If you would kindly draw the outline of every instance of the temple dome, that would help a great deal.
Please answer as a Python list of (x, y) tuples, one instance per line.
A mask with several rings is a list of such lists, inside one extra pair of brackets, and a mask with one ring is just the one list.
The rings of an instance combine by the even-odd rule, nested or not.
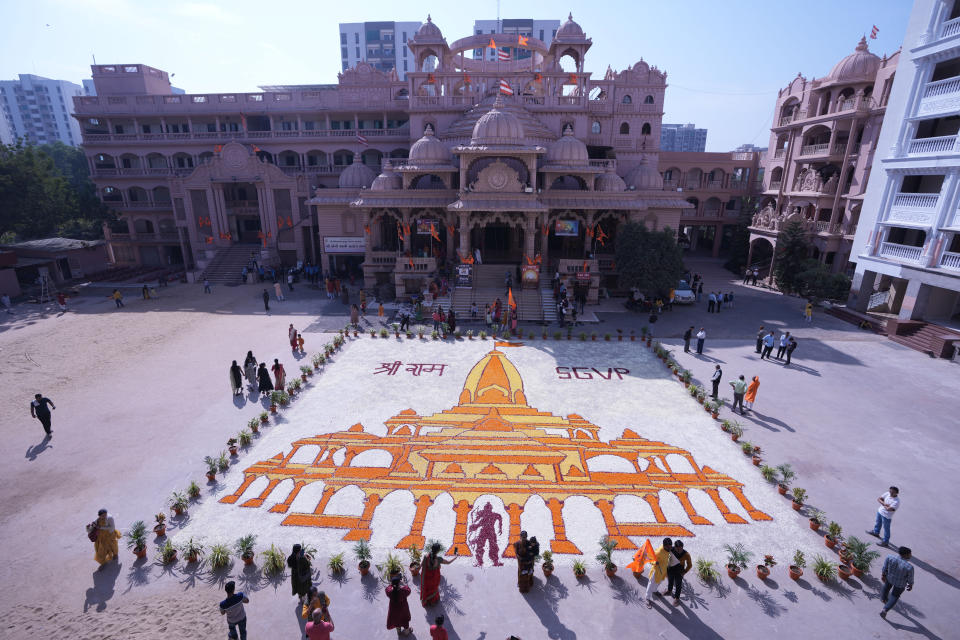
[(844, 58), (834, 66), (827, 78), (830, 82), (845, 82), (872, 81), (881, 65), (881, 59), (873, 53), (869, 52), (866, 38), (862, 37), (854, 52)]
[(341, 188), (351, 188), (353, 189), (369, 187), (376, 177), (372, 169), (363, 164), (360, 153), (354, 153), (352, 164), (345, 168), (339, 177), (338, 186)]
[(629, 172), (625, 180), (626, 184), (640, 190), (663, 190), (663, 179), (659, 172), (653, 167), (648, 164), (646, 158), (642, 158), (637, 166)]
[(450, 154), (449, 149), (445, 144), (435, 137), (432, 126), (426, 125), (423, 136), (412, 145), (409, 154), (409, 159), (420, 164), (448, 164), (450, 160)]
[(430, 15), (428, 14), (427, 20), (419, 29), (415, 35), (415, 38), (419, 40), (428, 39), (435, 40), (439, 40), (443, 38), (441, 30), (433, 23)]
[(617, 174), (612, 166), (608, 166), (606, 172), (598, 176), (595, 181), (595, 191), (618, 192), (626, 191), (626, 184), (622, 178)]
[(474, 127), (471, 139), (471, 145), (523, 145), (525, 135), (523, 127), (518, 117), (506, 110), (501, 110), (503, 105), (498, 95), (490, 111), (480, 117)]
[(495, 349), (483, 357), (471, 370), (467, 376), (460, 398), (460, 404), (517, 404), (526, 406), (526, 399), (523, 390), (523, 381), (517, 369), (505, 356), (502, 352)]
[(549, 145), (546, 157), (547, 164), (570, 165), (585, 165), (588, 161), (588, 154), (586, 145), (580, 140), (573, 135), (572, 127), (568, 126), (564, 129), (563, 135), (555, 142)]
[(402, 179), (400, 175), (394, 172), (389, 159), (385, 159), (381, 174), (375, 178), (369, 189), (376, 191), (391, 190), (398, 190), (402, 188)]
[(572, 11), (568, 16), (568, 20), (562, 24), (556, 33), (555, 38), (580, 38), (584, 37), (584, 33), (579, 24), (572, 19)]

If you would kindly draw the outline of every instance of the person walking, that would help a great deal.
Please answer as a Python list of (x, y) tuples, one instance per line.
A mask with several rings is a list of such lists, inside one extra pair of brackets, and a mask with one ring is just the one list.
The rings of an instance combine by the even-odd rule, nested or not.
[(285, 370), (283, 365), (275, 358), (274, 363), (271, 367), (271, 370), (274, 375), (274, 388), (282, 391), (285, 387)]
[(684, 352), (689, 354), (690, 348), (690, 342), (693, 334), (694, 326), (691, 325), (683, 334), (684, 346)]
[(734, 309), (734, 295), (733, 291), (730, 291), (727, 295), (727, 304), (730, 309)]
[(275, 296), (277, 301), (284, 301), (285, 299), (283, 293), (282, 288), (279, 282), (275, 282), (273, 285), (274, 291)]
[[(450, 563), (454, 560), (448, 560), (440, 556), (443, 549), (441, 543), (433, 543), (421, 563), (421, 591), (420, 595), (421, 603), (424, 607), (439, 603), (440, 599), (439, 587), (441, 575), (441, 565)], [(458, 548), (454, 547), (453, 552), (455, 561)]]
[(809, 324), (812, 323), (813, 309), (813, 304), (808, 301), (804, 308), (804, 321)]
[(257, 388), (257, 363), (253, 356), (251, 351), (248, 351), (247, 357), (244, 363), (244, 376), (251, 389), (256, 390)]
[(228, 627), (228, 638), (242, 640), (246, 640), (247, 636), (246, 631), (246, 617), (245, 610), (243, 605), (250, 602), (243, 592), (235, 593), (235, 582), (231, 580), (225, 583), (224, 587), (227, 597), (219, 603), (219, 607), (221, 615), (226, 615)]
[(697, 339), (697, 354), (702, 354), (706, 335), (705, 329), (702, 326), (696, 335)]
[(899, 489), (895, 486), (891, 486), (888, 491), (879, 497), (877, 501), (880, 505), (877, 511), (874, 528), (871, 530), (867, 530), (867, 533), (876, 537), (880, 537), (881, 526), (883, 529), (883, 536), (881, 540), (880, 545), (885, 547), (888, 546), (890, 536), (891, 522), (893, 516), (900, 506), (899, 493)]
[(719, 385), (722, 378), (723, 373), (720, 365), (717, 364), (713, 373), (711, 377), (712, 389), (712, 397), (714, 400), (718, 400), (718, 395)]
[(769, 359), (771, 353), (775, 343), (774, 333), (771, 329), (763, 339), (763, 351), (761, 355), (761, 359)]
[(668, 560), (668, 567), (667, 571), (668, 583), (666, 595), (674, 595), (673, 606), (679, 606), (683, 580), (684, 575), (692, 569), (692, 560), (690, 555), (684, 548), (683, 542), (678, 540), (673, 543)]
[(703, 291), (703, 286), (702, 282), (700, 282), (697, 287), (696, 294), (696, 301), (700, 303), (702, 295)]
[(386, 625), (387, 629), (396, 629), (398, 637), (409, 635), (412, 631), (410, 627), (411, 615), (408, 602), (408, 598), (411, 593), (410, 587), (401, 583), (401, 575), (396, 575), (391, 578), (391, 584), (385, 588), (385, 593), (388, 599), (388, 609)]
[(792, 355), (796, 348), (797, 347), (797, 343), (795, 339), (791, 337), (787, 346), (786, 351), (786, 361), (785, 366), (790, 365)]
[(100, 564), (100, 569), (118, 557), (118, 541), (122, 536), (116, 528), (113, 517), (109, 516), (107, 509), (103, 508), (98, 511), (98, 519), (88, 526), (88, 535), (92, 538), (95, 548), (95, 560)]
[(265, 363), (260, 363), (257, 372), (258, 388), (257, 386), (258, 393), (263, 394), (268, 393), (274, 389), (273, 385), (270, 379), (270, 374), (266, 367)]
[(211, 285), (208, 279), (204, 277), (203, 284), (203, 290), (205, 294), (211, 294), (212, 292)]
[(301, 354), (305, 354), (304, 345), (304, 339), (302, 333), (298, 332), (296, 340), (297, 344), (297, 349)]
[(744, 399), (744, 405), (747, 410), (752, 410), (755, 401), (759, 386), (759, 376), (754, 376), (747, 389)]
[(262, 298), (265, 309), (265, 313), (270, 311), (269, 302), (270, 298), (267, 289), (263, 289), (262, 294)]
[(350, 323), (355, 327), (359, 328), (359, 322), (360, 312), (358, 307), (356, 304), (352, 304), (350, 310)]
[(518, 562), (517, 577), (518, 589), (520, 593), (528, 593), (534, 583), (534, 573), (535, 559), (540, 555), (540, 548), (536, 537), (529, 538), (525, 530), (520, 532), (520, 539), (513, 543), (514, 552)]
[(764, 334), (765, 336), (764, 326), (761, 325), (757, 334), (756, 345), (756, 353), (760, 354), (762, 353)]
[(900, 546), (897, 555), (892, 554), (888, 555), (883, 564), (881, 577), (884, 584), (881, 594), (881, 600), (885, 603), (879, 614), (884, 620), (888, 612), (897, 602), (904, 590), (911, 591), (914, 583), (914, 567), (909, 561), (912, 556), (911, 548)]
[(664, 538), (661, 547), (655, 551), (655, 559), (651, 564), (648, 580), (645, 593), (646, 604), (648, 608), (652, 608), (653, 604), (652, 597), (655, 594), (660, 595), (657, 589), (659, 585), (666, 578), (670, 552), (673, 544), (671, 538)]
[(230, 382), (232, 390), (234, 396), (242, 394), (243, 371), (235, 359), (233, 360), (230, 369)]
[(430, 636), (431, 640), (448, 640), (449, 636), (444, 626), (445, 620), (445, 615), (440, 615), (435, 618), (434, 624), (430, 628)]
[(31, 417), (38, 419), (41, 423), (47, 436), (52, 438), (51, 419), (51, 414), (48, 406), (55, 410), (56, 408), (54, 404), (50, 399), (43, 396), (38, 392), (34, 397), (30, 404)]
[(115, 288), (112, 293), (111, 296), (114, 301), (117, 308), (121, 308), (125, 306), (123, 302), (123, 296), (119, 289)]
[(291, 585), (292, 595), (296, 595), (301, 602), (308, 596), (312, 585), (312, 570), (310, 560), (304, 553), (301, 544), (294, 544), (291, 553), (287, 559), (287, 565), (291, 571)]
[(744, 415), (744, 408), (743, 403), (745, 394), (747, 390), (747, 384), (743, 375), (740, 375), (738, 379), (730, 382), (734, 393), (734, 398), (731, 410), (732, 412), (736, 412), (737, 405), (739, 405), (741, 415)]
[(776, 359), (780, 360), (784, 356), (788, 343), (790, 336), (790, 332), (786, 332), (780, 335)]
[(711, 291), (709, 294), (708, 298), (707, 313), (713, 313), (715, 309), (717, 301), (715, 294)]

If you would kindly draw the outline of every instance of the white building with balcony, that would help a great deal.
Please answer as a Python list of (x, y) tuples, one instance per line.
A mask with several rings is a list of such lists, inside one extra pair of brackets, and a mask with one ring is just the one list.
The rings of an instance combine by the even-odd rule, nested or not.
[[(850, 307), (860, 312), (873, 312), (887, 318), (887, 331), (892, 335), (908, 335), (922, 329), (926, 323), (960, 329), (960, 140), (960, 0), (916, 0), (906, 33), (903, 54), (908, 62), (900, 64), (878, 143), (878, 156), (885, 156), (874, 166), (850, 260), (857, 262)], [(939, 356), (947, 353), (948, 339), (932, 341), (929, 350)], [(927, 331), (945, 336), (949, 333), (940, 329)]]

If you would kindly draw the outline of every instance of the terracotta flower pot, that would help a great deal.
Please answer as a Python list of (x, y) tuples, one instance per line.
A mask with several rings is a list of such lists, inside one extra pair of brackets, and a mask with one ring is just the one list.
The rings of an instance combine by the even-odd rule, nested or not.
[(164, 562), (164, 564), (175, 564), (177, 560), (177, 554), (175, 551), (170, 558), (170, 559)]
[(157, 537), (164, 537), (165, 535), (166, 526), (164, 525), (156, 525), (153, 530)]
[(605, 572), (607, 577), (610, 578), (614, 577), (617, 571), (617, 566), (615, 565), (609, 565), (605, 567)]
[(850, 553), (845, 550), (841, 550), (839, 553), (839, 557), (842, 564), (851, 565), (852, 559)]
[(256, 423), (252, 425), (251, 424), (251, 429), (252, 433), (256, 434), (259, 433), (260, 426), (260, 423)]
[(844, 564), (840, 564), (838, 567), (838, 574), (840, 578), (846, 580), (850, 577), (851, 573), (850, 567)]
[(358, 337), (358, 331), (354, 331), (353, 334), (355, 338)]
[(622, 335), (618, 335), (618, 341), (622, 341), (623, 340), (623, 336)]
[(591, 341), (595, 341), (596, 340), (596, 336), (591, 336)]
[(175, 515), (175, 516), (179, 516), (183, 514), (183, 509), (178, 507), (173, 507), (173, 511)]
[(261, 424), (265, 424), (268, 423), (269, 419), (269, 417), (267, 416), (263, 416), (259, 419), (261, 420)]
[(736, 579), (741, 571), (739, 567), (735, 565), (729, 564), (728, 563), (727, 568), (728, 576), (732, 579)]
[(215, 482), (216, 478), (216, 474), (214, 473), (207, 473), (206, 476), (209, 482)]
[(276, 404), (271, 404), (270, 407), (270, 411), (272, 414), (276, 414), (278, 408)]
[(837, 543), (836, 539), (828, 535), (824, 537), (824, 541), (827, 548), (834, 549)]
[(307, 375), (305, 374), (301, 374), (301, 381), (305, 383), (307, 382)]
[(574, 571), (575, 578), (579, 580), (580, 579), (581, 579), (586, 575), (586, 571)]
[(229, 451), (231, 456), (236, 456), (238, 451), (238, 449), (236, 445), (233, 445), (229, 446)]
[(731, 434), (731, 439), (735, 442), (737, 442), (739, 438), (739, 435), (735, 434)]
[(859, 569), (854, 565), (850, 564), (850, 569), (854, 577), (861, 578), (863, 574), (863, 571)]
[(762, 580), (764, 580), (770, 575), (770, 570), (767, 566), (763, 565), (757, 565), (756, 568), (757, 577)]
[(605, 336), (604, 339), (605, 341), (609, 341), (612, 339), (608, 336)]
[(819, 529), (819, 522), (813, 519), (809, 519), (809, 526), (811, 530), (818, 531)]
[(760, 466), (761, 462), (762, 462), (762, 458), (756, 455), (755, 454), (752, 458), (753, 465), (756, 466)]
[(364, 562), (358, 563), (358, 569), (361, 575), (362, 576), (366, 576), (369, 572), (370, 566), (369, 562)]
[(803, 505), (801, 502), (793, 501), (792, 502), (792, 508), (796, 511), (800, 511)]
[(635, 341), (635, 336), (632, 335), (630, 336), (631, 342)]
[(548, 578), (551, 576), (554, 570), (553, 566), (551, 565), (544, 564), (542, 567), (543, 572), (545, 577)]
[(788, 487), (787, 486), (782, 484), (778, 484), (778, 493), (781, 495), (786, 495)]
[(139, 559), (146, 558), (146, 546), (142, 547), (134, 548), (133, 551), (134, 555)]
[(789, 574), (790, 578), (794, 580), (798, 580), (803, 574), (803, 570), (801, 568), (791, 565), (789, 568)]
[(306, 375), (311, 376), (313, 376), (313, 371), (311, 370), (312, 371), (308, 371)]
[(197, 562), (199, 558), (197, 554), (189, 554), (187, 558), (187, 560), (188, 564)]
[(251, 555), (247, 556), (241, 556), (241, 558), (244, 564), (248, 566), (252, 564), (254, 560), (254, 555)]

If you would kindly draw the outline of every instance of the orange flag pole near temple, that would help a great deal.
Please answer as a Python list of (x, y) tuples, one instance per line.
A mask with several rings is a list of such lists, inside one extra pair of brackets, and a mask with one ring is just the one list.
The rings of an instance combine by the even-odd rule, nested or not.
[(643, 572), (644, 566), (648, 563), (656, 563), (656, 555), (649, 539), (646, 539), (641, 548), (637, 550), (631, 563), (626, 566), (633, 572), (638, 574)]
[(508, 290), (508, 305), (511, 309), (515, 310), (517, 307), (516, 303), (512, 294), (512, 288), (511, 286)]

